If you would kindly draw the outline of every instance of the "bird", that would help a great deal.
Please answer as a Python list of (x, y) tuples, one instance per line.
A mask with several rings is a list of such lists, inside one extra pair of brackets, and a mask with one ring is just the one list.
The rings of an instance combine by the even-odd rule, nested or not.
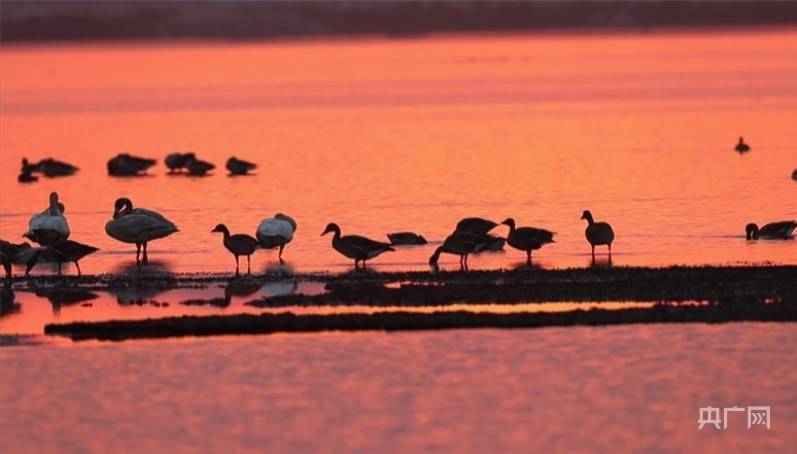
[(761, 238), (766, 239), (788, 239), (792, 238), (794, 231), (797, 226), (797, 222), (792, 220), (788, 221), (782, 221), (765, 224), (764, 226), (759, 229), (756, 223), (750, 223), (746, 225), (746, 240), (757, 240)]
[(581, 219), (587, 219), (588, 225), (585, 231), (585, 236), (592, 248), (592, 256), (594, 260), (594, 256), (595, 246), (602, 245), (608, 245), (609, 257), (611, 257), (611, 245), (614, 239), (614, 233), (612, 228), (607, 222), (594, 222), (592, 214), (589, 210), (583, 211)]
[[(149, 241), (166, 237), (178, 231), (176, 225), (157, 212), (142, 208), (133, 208), (132, 201), (128, 198), (120, 198), (115, 201), (113, 217), (106, 223), (105, 230), (110, 237), (122, 242), (136, 244), (137, 251), (136, 256), (136, 263), (148, 264), (147, 245)], [(138, 260), (143, 246), (143, 260)]]
[(215, 165), (206, 161), (198, 160), (193, 154), (186, 162), (185, 167), (190, 175), (195, 176), (204, 176), (211, 170), (215, 168)]
[(282, 255), (285, 246), (292, 241), (293, 236), (297, 228), (296, 222), (290, 217), (281, 213), (277, 213), (273, 218), (267, 218), (261, 221), (256, 231), (255, 235), (261, 247), (265, 249), (272, 249), (279, 246), (279, 259), (281, 263), (283, 262)]
[(485, 234), (497, 226), (498, 224), (490, 220), (476, 217), (469, 218), (465, 218), (459, 221), (456, 226), (455, 232), (468, 232), (472, 233)]
[(185, 168), (188, 161), (196, 159), (195, 153), (191, 152), (183, 153), (175, 152), (167, 155), (164, 161), (165, 164), (169, 170), (169, 173), (173, 174)]
[(2, 289), (0, 289), (0, 316), (14, 312), (19, 310), (21, 305), (15, 302), (15, 295), (11, 286), (11, 280), (5, 282)]
[(462, 270), (468, 270), (468, 255), (481, 250), (491, 241), (489, 235), (467, 232), (454, 232), (445, 239), (442, 245), (437, 248), (429, 259), (429, 265), (436, 269), (441, 254), (443, 252), (459, 256), (460, 260), (460, 266)]
[(12, 277), (12, 264), (18, 264), (23, 263), (20, 258), (26, 250), (31, 249), (31, 245), (25, 242), (18, 244), (13, 243), (0, 239), (0, 261), (5, 271), (7, 279)]
[(227, 170), (229, 171), (231, 176), (246, 175), (251, 171), (256, 168), (256, 164), (243, 160), (238, 159), (233, 156), (227, 160), (226, 165)]
[(797, 169), (795, 169), (792, 174), (791, 176), (793, 180), (797, 181)]
[(79, 276), (82, 274), (79, 265), (79, 260), (99, 250), (100, 249), (71, 240), (62, 240), (42, 248), (38, 248), (28, 260), (25, 275), (29, 275), (34, 266), (39, 262), (58, 263), (58, 274), (61, 275), (62, 267), (62, 263), (71, 262), (75, 264)]
[(211, 232), (219, 232), (223, 233), (223, 243), (226, 249), (234, 255), (236, 262), (236, 276), (239, 276), (239, 256), (246, 256), (247, 260), (247, 274), (251, 274), (250, 257), (255, 252), (259, 245), (258, 240), (249, 235), (243, 234), (230, 235), (229, 229), (223, 224), (218, 224)]
[(32, 171), (29, 169), (26, 170), (24, 168), (18, 177), (18, 182), (23, 183), (29, 183), (38, 181), (38, 177), (32, 174)]
[(43, 246), (60, 240), (69, 239), (70, 231), (66, 218), (64, 215), (65, 205), (59, 202), (59, 197), (56, 192), (52, 192), (49, 197), (49, 204), (48, 208), (32, 217), (29, 222), (29, 229), (23, 236)]
[(341, 236), (341, 229), (336, 223), (329, 223), (321, 235), (322, 236), (328, 233), (334, 233), (332, 240), (332, 247), (344, 256), (355, 260), (355, 269), (358, 268), (358, 263), (362, 262), (365, 268), (366, 260), (374, 258), (383, 253), (389, 251), (396, 251), (391, 245), (373, 240), (362, 236), (354, 235)]
[[(41, 173), (47, 177), (56, 177), (73, 175), (78, 169), (77, 167), (67, 163), (50, 158), (47, 158), (32, 166), (35, 171)], [(26, 160), (23, 160), (23, 165), (25, 164)]]
[(388, 233), (387, 236), (389, 240), (391, 245), (422, 245), (427, 244), (427, 240), (423, 236), (416, 234), (412, 232), (397, 232), (395, 233)]
[(751, 150), (750, 149), (749, 145), (744, 142), (743, 137), (739, 137), (739, 140), (735, 148), (735, 150), (741, 154), (742, 154)]
[(527, 264), (531, 265), (531, 254), (533, 250), (539, 249), (546, 244), (555, 242), (553, 238), (555, 233), (545, 229), (530, 227), (516, 227), (515, 222), (513, 218), (507, 218), (501, 224), (506, 225), (510, 228), (506, 241), (509, 245), (519, 250), (527, 252)]
[(109, 160), (107, 164), (108, 174), (112, 176), (139, 176), (151, 167), (155, 165), (156, 161), (153, 159), (144, 158), (133, 156), (127, 153), (122, 153)]

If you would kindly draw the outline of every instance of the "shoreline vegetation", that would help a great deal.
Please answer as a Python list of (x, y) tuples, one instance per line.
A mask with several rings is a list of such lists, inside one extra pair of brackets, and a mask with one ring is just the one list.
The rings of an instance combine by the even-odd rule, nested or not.
[(456, 304), (508, 304), (562, 302), (655, 302), (652, 308), (596, 309), (554, 313), (478, 313), (458, 311), (424, 313), (396, 311), (361, 314), (297, 315), (290, 313), (252, 315), (187, 316), (129, 321), (114, 321), (46, 325), (45, 333), (66, 336), (76, 340), (90, 339), (109, 340), (254, 333), (475, 328), (507, 328), (640, 323), (760, 321), (797, 321), (797, 265), (767, 265), (763, 266), (677, 266), (661, 268), (631, 267), (604, 267), (548, 270), (535, 268), (462, 272), (388, 272), (362, 271), (337, 274), (278, 274), (233, 278), (228, 275), (108, 275), (73, 277), (13, 278), (14, 287), (23, 290), (39, 285), (56, 286), (72, 292), (76, 288), (92, 290), (226, 287), (246, 284), (261, 285), (274, 281), (325, 282), (326, 292), (312, 295), (293, 294), (264, 297), (245, 304), (262, 308), (364, 305), (378, 307), (446, 306)]
[(608, 0), (586, 2), (575, 0), (550, 1), (428, 0), (359, 1), (355, 0), (327, 1), (323, 0), (258, 2), (234, 0), (226, 1), (192, 1), (188, 8), (180, 2), (144, 2), (132, 0), (105, 2), (94, 0), (38, 1), (4, 0), (0, 17), (0, 41), (9, 43), (69, 41), (203, 39), (214, 40), (262, 40), (365, 36), (408, 37), (452, 33), (617, 30), (648, 31), (653, 28), (700, 27), (789, 26), (797, 25), (797, 3), (774, 0), (753, 1), (747, 0), (691, 1), (656, 0), (640, 2), (628, 2)]

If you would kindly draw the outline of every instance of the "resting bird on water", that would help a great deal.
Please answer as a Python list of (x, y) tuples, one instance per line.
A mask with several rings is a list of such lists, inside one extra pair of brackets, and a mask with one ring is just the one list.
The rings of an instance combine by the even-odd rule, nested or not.
[(192, 155), (192, 156), (188, 158), (186, 162), (185, 167), (190, 175), (195, 176), (204, 176), (211, 170), (215, 168), (215, 165), (209, 162), (196, 159), (196, 157)]
[(614, 233), (612, 228), (607, 222), (594, 222), (592, 214), (589, 210), (584, 210), (581, 219), (586, 219), (588, 223), (585, 233), (586, 238), (591, 245), (592, 249), (592, 256), (594, 260), (595, 246), (602, 245), (608, 245), (609, 256), (611, 257), (611, 245), (614, 239)]
[(29, 230), (22, 236), (44, 246), (60, 240), (69, 239), (70, 231), (67, 221), (64, 215), (65, 208), (64, 204), (60, 203), (57, 192), (52, 192), (49, 197), (49, 204), (48, 208), (32, 217), (29, 222)]
[(416, 234), (412, 232), (398, 232), (386, 234), (389, 239), (391, 244), (392, 245), (421, 245), (428, 244), (426, 240), (423, 236)]
[(257, 229), (256, 236), (260, 246), (266, 249), (271, 249), (279, 247), (279, 259), (281, 263), (283, 262), (282, 255), (285, 246), (292, 241), (293, 236), (297, 228), (297, 225), (293, 218), (278, 212), (273, 218), (269, 218), (262, 220)]
[(364, 268), (366, 260), (373, 258), (387, 251), (396, 251), (389, 244), (378, 242), (362, 236), (354, 235), (341, 236), (341, 229), (336, 223), (329, 223), (321, 236), (330, 233), (334, 233), (332, 241), (332, 247), (341, 254), (351, 259), (355, 259), (355, 268), (358, 268), (358, 263), (362, 260)]
[(37, 172), (41, 173), (47, 177), (51, 177), (68, 176), (74, 174), (78, 169), (76, 166), (50, 158), (42, 160), (35, 164), (28, 163), (27, 159), (23, 159), (23, 172), (27, 169), (31, 172)]
[(188, 161), (196, 159), (194, 152), (182, 153), (177, 152), (169, 154), (165, 159), (164, 162), (168, 169), (170, 174), (172, 174), (185, 168)]
[(226, 249), (234, 255), (236, 263), (236, 276), (239, 276), (239, 256), (246, 256), (247, 260), (247, 274), (251, 274), (250, 257), (255, 252), (258, 247), (258, 241), (254, 238), (245, 234), (241, 234), (231, 235), (228, 228), (223, 224), (218, 224), (210, 233), (219, 232), (223, 233), (223, 243)]
[(735, 148), (735, 150), (741, 154), (750, 151), (750, 147), (744, 142), (743, 137), (739, 137), (739, 140)]
[[(109, 236), (122, 242), (136, 244), (137, 249), (136, 258), (136, 264), (143, 263), (145, 266), (148, 262), (147, 247), (148, 242), (156, 239), (163, 238), (177, 231), (177, 226), (157, 212), (142, 208), (134, 208), (130, 198), (120, 198), (115, 201), (113, 218), (106, 223), (105, 230)], [(143, 261), (138, 260), (143, 246)]]
[(492, 239), (490, 236), (481, 234), (466, 232), (454, 232), (445, 239), (442, 245), (438, 247), (429, 259), (429, 265), (436, 268), (441, 254), (443, 252), (454, 255), (458, 255), (460, 260), (460, 266), (462, 270), (468, 270), (468, 264), (467, 262), (469, 254), (482, 250)]
[(122, 153), (109, 160), (107, 164), (108, 174), (112, 176), (139, 176), (156, 163), (155, 159), (150, 159), (133, 156), (127, 153)]
[(531, 265), (531, 254), (533, 250), (539, 249), (546, 244), (553, 243), (553, 239), (554, 233), (545, 229), (530, 227), (520, 227), (516, 228), (514, 219), (508, 218), (501, 223), (510, 227), (509, 233), (507, 237), (507, 243), (518, 250), (525, 251), (527, 255), (527, 264)]
[(256, 169), (256, 164), (243, 160), (238, 159), (235, 157), (230, 157), (226, 163), (226, 167), (229, 172), (231, 176), (247, 175), (249, 171)]
[(62, 263), (71, 262), (75, 264), (79, 276), (82, 274), (78, 263), (80, 259), (97, 251), (97, 248), (74, 241), (70, 240), (62, 240), (37, 250), (28, 261), (25, 276), (29, 275), (33, 267), (39, 262), (58, 263), (58, 275), (61, 275), (62, 267)]
[(797, 226), (797, 222), (791, 220), (789, 221), (784, 221), (769, 223), (760, 228), (754, 223), (747, 224), (746, 229), (746, 240), (758, 240), (759, 238), (768, 239), (788, 239), (792, 238), (793, 232)]

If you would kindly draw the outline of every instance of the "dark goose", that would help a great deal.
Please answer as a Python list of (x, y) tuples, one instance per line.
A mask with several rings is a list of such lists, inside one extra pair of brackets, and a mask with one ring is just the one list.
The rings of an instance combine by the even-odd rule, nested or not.
[(243, 160), (238, 159), (235, 157), (230, 157), (226, 163), (226, 168), (232, 176), (245, 175), (256, 168), (256, 164)]
[(126, 153), (122, 153), (109, 160), (107, 164), (108, 174), (112, 176), (139, 176), (146, 172), (151, 167), (155, 165), (156, 161), (153, 159), (143, 158), (131, 155)]
[(355, 268), (357, 268), (360, 261), (365, 268), (366, 260), (371, 259), (387, 251), (394, 251), (391, 245), (373, 240), (362, 236), (354, 235), (341, 236), (341, 229), (336, 223), (329, 223), (321, 236), (330, 233), (334, 233), (332, 241), (332, 247), (341, 254), (355, 261)]
[(747, 240), (770, 239), (791, 239), (797, 223), (793, 220), (789, 221), (782, 221), (765, 224), (764, 226), (759, 229), (756, 223), (751, 223), (745, 227)]
[(531, 254), (533, 250), (539, 249), (546, 244), (553, 243), (553, 239), (554, 233), (545, 229), (530, 227), (516, 227), (514, 219), (508, 218), (501, 223), (507, 225), (510, 230), (506, 240), (509, 245), (519, 250), (526, 252), (527, 258), (527, 264), (531, 264)]
[(241, 234), (231, 235), (228, 228), (223, 224), (218, 224), (210, 233), (219, 232), (223, 233), (223, 244), (226, 249), (234, 255), (236, 263), (236, 276), (239, 276), (239, 256), (246, 256), (247, 260), (247, 274), (251, 274), (251, 268), (250, 257), (255, 252), (258, 247), (258, 241), (254, 238), (245, 234)]
[(388, 233), (387, 236), (392, 246), (393, 245), (421, 245), (428, 244), (426, 240), (423, 236), (416, 234), (412, 232), (397, 232), (395, 233)]
[(97, 251), (97, 248), (74, 241), (70, 240), (63, 240), (39, 249), (34, 253), (27, 263), (26, 276), (30, 274), (30, 272), (38, 262), (58, 263), (58, 274), (61, 275), (62, 267), (63, 263), (71, 262), (75, 264), (79, 276), (81, 272), (78, 261), (85, 257)]
[(595, 222), (591, 213), (589, 210), (585, 210), (582, 214), (581, 220), (586, 219), (588, 223), (588, 225), (585, 231), (585, 236), (592, 248), (592, 255), (594, 260), (595, 246), (604, 245), (608, 245), (609, 256), (611, 256), (611, 245), (614, 239), (614, 233), (612, 228), (607, 222)]

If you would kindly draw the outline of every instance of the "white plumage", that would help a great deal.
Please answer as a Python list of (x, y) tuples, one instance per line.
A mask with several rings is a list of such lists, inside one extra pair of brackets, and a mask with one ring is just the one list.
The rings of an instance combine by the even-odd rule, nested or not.
[(29, 230), (23, 236), (28, 238), (42, 245), (47, 245), (57, 241), (63, 240), (68, 238), (70, 234), (68, 223), (63, 213), (64, 209), (64, 205), (59, 203), (57, 193), (54, 192), (50, 194), (50, 203), (47, 209), (38, 214), (34, 215), (29, 222)]
[(137, 248), (136, 260), (139, 264), (139, 255), (143, 246), (143, 263), (147, 264), (148, 260), (147, 249), (148, 242), (156, 239), (163, 238), (177, 231), (176, 225), (159, 213), (144, 208), (133, 208), (132, 202), (126, 198), (119, 198), (115, 204), (113, 218), (106, 223), (105, 229), (107, 234), (113, 238), (122, 242), (136, 244)]
[(279, 247), (279, 256), (281, 262), (282, 260), (282, 252), (286, 244), (292, 241), (297, 225), (295, 221), (290, 217), (281, 213), (277, 213), (273, 218), (264, 219), (259, 225), (256, 232), (256, 236), (261, 247), (268, 249)]

